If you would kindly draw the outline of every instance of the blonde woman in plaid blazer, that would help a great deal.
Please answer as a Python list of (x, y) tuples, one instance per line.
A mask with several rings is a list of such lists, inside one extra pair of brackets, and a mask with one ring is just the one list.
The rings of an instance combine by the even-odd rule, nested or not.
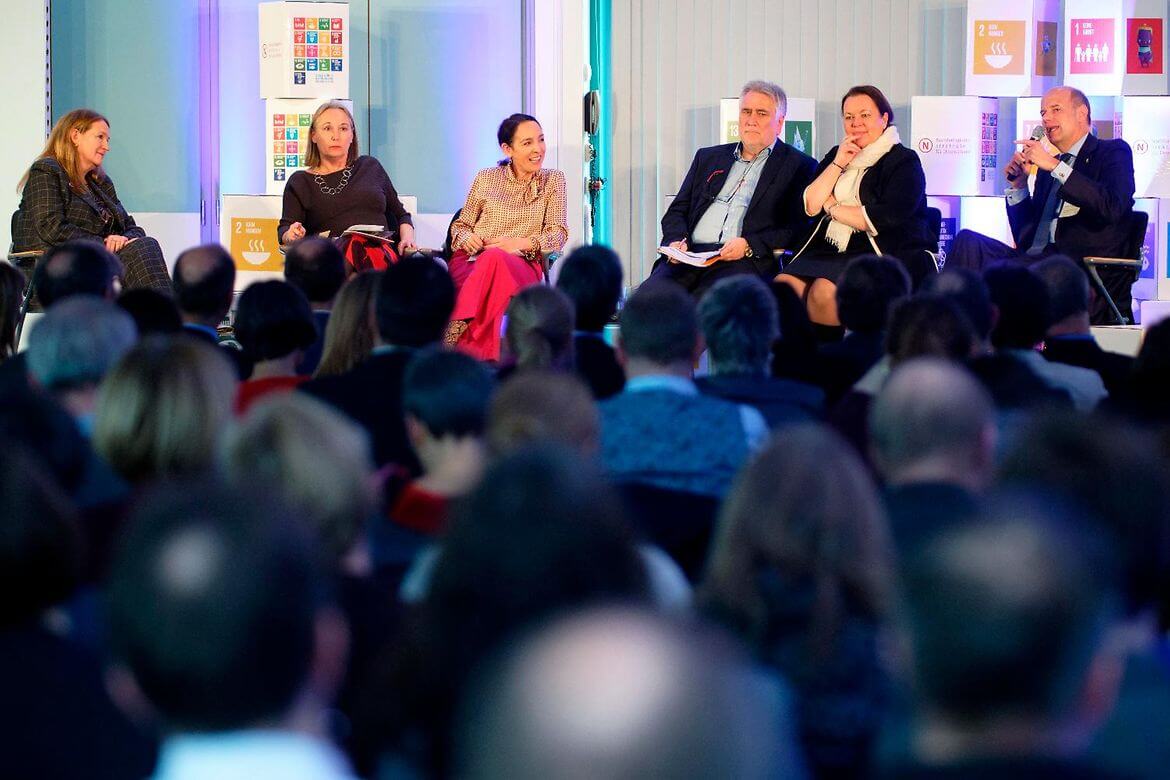
[(105, 117), (89, 109), (76, 109), (61, 117), (52, 130), (44, 150), (21, 181), (22, 201), (13, 223), (13, 250), (18, 251), (44, 249), (72, 240), (88, 240), (100, 243), (119, 257), (125, 269), (124, 278), (127, 288), (144, 287), (171, 288), (167, 268), (159, 243), (138, 226), (119, 201), (113, 184), (100, 165), (109, 148), (109, 124)]

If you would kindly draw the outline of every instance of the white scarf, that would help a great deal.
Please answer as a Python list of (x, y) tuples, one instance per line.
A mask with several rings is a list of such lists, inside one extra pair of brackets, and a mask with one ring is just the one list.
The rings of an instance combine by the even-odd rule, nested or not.
[[(838, 203), (845, 206), (862, 206), (858, 196), (861, 179), (866, 170), (871, 167), (895, 145), (900, 144), (900, 138), (896, 127), (890, 124), (878, 138), (863, 148), (848, 164), (838, 178), (833, 190), (834, 195)], [(826, 233), (826, 239), (841, 253), (845, 252), (852, 234), (858, 231), (851, 226), (831, 218)]]

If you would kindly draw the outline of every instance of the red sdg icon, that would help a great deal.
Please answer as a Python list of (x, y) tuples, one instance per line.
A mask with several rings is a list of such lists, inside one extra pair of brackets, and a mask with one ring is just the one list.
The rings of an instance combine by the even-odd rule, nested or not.
[(331, 30), (336, 31), (342, 30), (342, 18), (331, 18)]
[(930, 153), (933, 149), (933, 142), (931, 139), (923, 137), (918, 143), (918, 148), (921, 153)]
[(305, 17), (294, 17), (293, 22), (293, 30), (305, 30)]

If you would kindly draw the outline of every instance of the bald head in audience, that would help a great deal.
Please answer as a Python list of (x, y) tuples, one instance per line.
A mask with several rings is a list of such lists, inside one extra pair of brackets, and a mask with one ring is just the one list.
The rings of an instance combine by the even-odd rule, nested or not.
[(186, 250), (178, 256), (173, 271), (172, 288), (184, 322), (214, 328), (224, 319), (232, 304), (235, 280), (235, 262), (224, 248), (217, 244), (207, 244)]
[(466, 702), (459, 754), (462, 776), (469, 778), (594, 778), (600, 780), (634, 778), (754, 778), (801, 776), (793, 758), (791, 738), (774, 698), (767, 703), (759, 685), (745, 685), (745, 667), (707, 637), (633, 610), (608, 609), (590, 612), (561, 620), (512, 651)]
[(876, 399), (870, 414), (870, 435), (874, 461), (887, 483), (895, 485), (929, 481), (961, 485), (975, 492), (984, 490), (992, 479), (996, 436), (994, 409), (991, 400), (980, 384), (959, 365), (942, 360), (922, 358), (908, 361), (895, 370)]
[(116, 297), (123, 270), (121, 261), (97, 242), (76, 240), (63, 243), (49, 249), (45, 254), (43, 261), (35, 267), (34, 276), (37, 297), (44, 308), (48, 308), (61, 299), (78, 294), (87, 294), (111, 300)]

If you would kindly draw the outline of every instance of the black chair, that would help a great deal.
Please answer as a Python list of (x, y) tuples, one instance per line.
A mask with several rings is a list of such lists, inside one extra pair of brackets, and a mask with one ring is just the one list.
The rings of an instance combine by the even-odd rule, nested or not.
[[(10, 248), (6, 261), (15, 266), (24, 274), (26, 282), (18, 314), (15, 336), (16, 342), (19, 345), (26, 316), (29, 311), (39, 311), (40, 307), (35, 298), (35, 270), (45, 255), (46, 249), (38, 249), (22, 251), (14, 251)], [(17, 225), (20, 214), (19, 208), (11, 217), (11, 233), (14, 237), (17, 233)]]
[[(942, 218), (942, 214), (940, 209), (928, 206), (925, 210), (928, 230), (930, 234), (934, 239), (935, 246), (937, 246), (941, 237)], [(937, 249), (932, 252), (928, 250), (927, 252), (934, 264), (936, 271), (941, 271), (945, 260)]]
[(1083, 258), (1085, 269), (1097, 294), (1105, 301), (1117, 325), (1132, 325), (1132, 320), (1122, 314), (1102, 279), (1098, 269), (1114, 269), (1128, 272), (1130, 286), (1136, 281), (1142, 271), (1142, 260), (1141, 253), (1148, 224), (1148, 213), (1133, 210), (1131, 218), (1123, 257), (1110, 257), (1088, 256)]

